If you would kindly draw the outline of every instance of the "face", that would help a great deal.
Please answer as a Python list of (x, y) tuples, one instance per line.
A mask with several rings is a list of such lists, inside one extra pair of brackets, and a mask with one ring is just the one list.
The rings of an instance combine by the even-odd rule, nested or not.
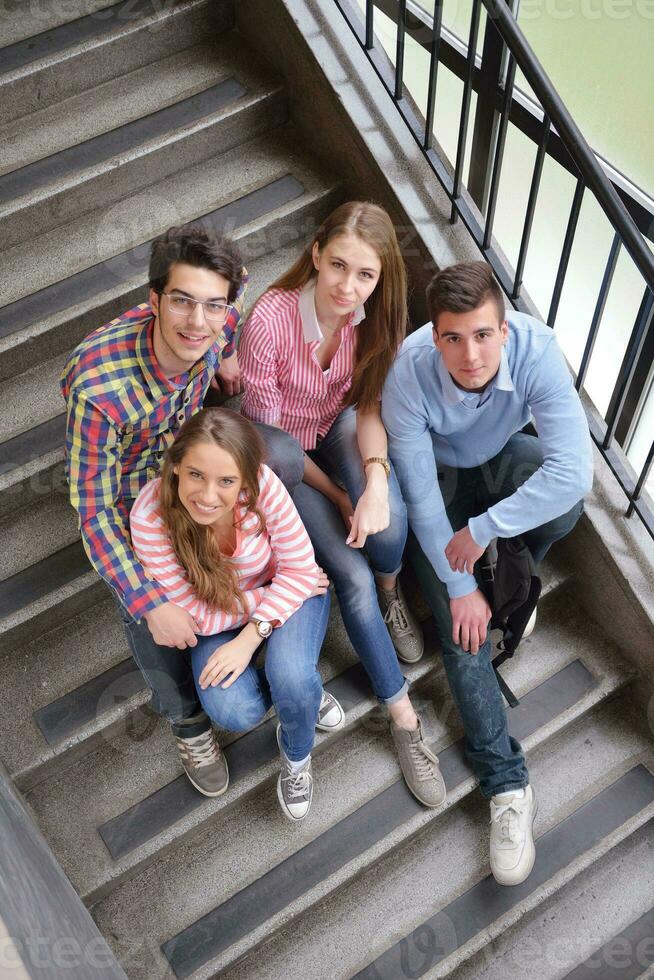
[(365, 302), (375, 289), (381, 274), (381, 261), (376, 251), (356, 235), (343, 235), (331, 239), (320, 252), (316, 242), (313, 248), (313, 263), (318, 273), (316, 285), (316, 307), (319, 315), (334, 316), (348, 315)]
[[(224, 329), (224, 323), (206, 319), (203, 307), (198, 305), (189, 316), (171, 310), (168, 295), (159, 296), (154, 290), (150, 290), (150, 305), (156, 317), (154, 332), (154, 346), (155, 354), (165, 374), (172, 376), (188, 371), (220, 337)], [(171, 268), (165, 293), (197, 300), (228, 304), (229, 281), (212, 270), (194, 267), (184, 263), (175, 263)]]
[(196, 523), (203, 525), (228, 524), (232, 522), (233, 511), (243, 484), (240, 472), (235, 460), (228, 452), (212, 443), (200, 442), (188, 449), (179, 465), (175, 467), (174, 471), (178, 478), (178, 494), (180, 501)]
[(499, 320), (496, 305), (490, 300), (474, 310), (466, 313), (443, 312), (439, 315), (437, 328), (433, 328), (434, 342), (450, 375), (459, 387), (468, 391), (482, 390), (495, 377), (500, 365), (502, 348), (508, 336), (508, 322)]

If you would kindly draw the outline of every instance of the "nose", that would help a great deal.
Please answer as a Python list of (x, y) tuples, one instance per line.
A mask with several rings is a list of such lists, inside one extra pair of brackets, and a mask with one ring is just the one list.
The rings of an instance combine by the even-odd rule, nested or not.
[(477, 360), (477, 352), (473, 340), (470, 340), (464, 343), (464, 361), (467, 366), (473, 366)]
[(200, 329), (204, 328), (205, 324), (204, 307), (199, 303), (195, 305), (192, 313), (189, 318), (190, 323), (195, 329)]

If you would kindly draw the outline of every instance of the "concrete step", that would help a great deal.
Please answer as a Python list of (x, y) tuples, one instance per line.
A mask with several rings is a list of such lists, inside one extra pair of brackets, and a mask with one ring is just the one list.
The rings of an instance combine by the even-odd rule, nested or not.
[[(231, 31), (214, 46), (198, 46), (165, 61), (143, 79), (144, 69), (133, 73), (127, 93), (120, 92), (121, 78), (86, 94), (86, 119), (100, 119), (97, 128), (85, 139), (68, 121), (66, 104), (58, 105), (59, 132), (67, 135), (67, 146), (0, 177), (0, 232), (7, 248), (27, 242), (88, 212), (110, 207), (117, 201), (168, 176), (225, 151), (287, 121), (286, 95), (280, 80), (264, 69), (256, 55)], [(134, 114), (142, 102), (138, 80), (145, 88), (145, 101), (153, 101), (153, 88), (163, 71), (176, 78), (181, 98), (160, 105), (121, 125), (115, 119), (107, 132), (110, 106), (122, 117)], [(22, 131), (30, 134), (30, 146), (41, 135), (40, 147), (48, 147), (47, 134), (53, 123), (49, 119), (45, 135), (39, 132), (33, 116), (20, 122)], [(198, 66), (203, 66), (205, 76), (210, 65), (214, 71), (198, 89)], [(21, 155), (30, 153), (26, 146)]]
[(70, 0), (65, 4), (51, 0), (41, 0), (40, 4), (34, 4), (28, 10), (22, 3), (7, 4), (3, 14), (2, 37), (3, 45), (8, 46), (51, 30), (62, 25), (91, 14), (96, 14), (104, 8), (111, 6), (111, 0)]
[[(302, 144), (292, 128), (284, 128), (274, 135), (260, 138), (156, 184), (110, 209), (87, 215), (20, 248), (9, 249), (4, 307), (0, 307), (0, 380), (5, 380), (58, 353), (66, 353), (97, 325), (111, 319), (119, 311), (143, 301), (151, 239), (174, 223), (201, 218), (240, 240), (247, 262), (272, 253), (294, 241), (305, 239), (327, 212), (341, 200), (337, 182), (297, 148)], [(21, 263), (26, 263), (35, 279), (30, 280), (26, 269), (20, 272)], [(9, 271), (21, 280), (9, 285)]]
[[(218, 800), (206, 800), (191, 791), (184, 776), (178, 777), (181, 768), (169, 733), (162, 724), (149, 736), (148, 749), (124, 734), (83, 759), (61, 775), (40, 784), (28, 795), (42, 828), (75, 886), (88, 903), (96, 900), (124, 879), (160, 856), (160, 850), (201, 829), (211, 818), (213, 826), (204, 833), (217, 833), (233, 809), (244, 819), (243, 807), (250, 808), (249, 796), (257, 789), (260, 807), (277, 814), (277, 800), (267, 787), (279, 767), (272, 723), (241, 739), (245, 775), (234, 781), (233, 790)], [(555, 593), (543, 602), (543, 627), (529, 642), (533, 646), (513, 665), (517, 669), (506, 675), (519, 694), (543, 683), (548, 685), (538, 697), (553, 689), (556, 702), (555, 718), (547, 705), (544, 715), (526, 706), (515, 709), (512, 717), (529, 719), (525, 724), (551, 725), (555, 729), (570, 714), (572, 718), (621, 685), (628, 674), (588, 622), (581, 625), (577, 642), (576, 611), (567, 596)], [(365, 768), (354, 796), (340, 802), (331, 819), (348, 814), (398, 780), (397, 760), (389, 747), (387, 724), (371, 695), (362, 671), (341, 690), (350, 725), (367, 719), (363, 732), (343, 733), (343, 757), (350, 751), (355, 769)], [(458, 737), (458, 720), (451, 701), (439, 658), (427, 657), (412, 670), (417, 686), (413, 696), (424, 717), (430, 739), (440, 747), (454, 744)], [(65, 816), (71, 792), (79, 785), (87, 786), (87, 806), (72, 825)], [(343, 650), (350, 650), (344, 634), (329, 639)], [(299, 836), (315, 837), (316, 825), (312, 820)], [(576, 648), (556, 641), (563, 635), (575, 638)], [(293, 833), (284, 846), (296, 848), (299, 835)], [(280, 857), (273, 848), (265, 859), (275, 864)], [(465, 770), (461, 777), (467, 788), (472, 785)], [(459, 745), (449, 751), (458, 759)], [(279, 826), (287, 823), (280, 814)], [(259, 760), (252, 771), (252, 759)]]
[(596, 863), (580, 874), (512, 927), (497, 936), (475, 956), (448, 975), (453, 980), (503, 980), (508, 976), (518, 976), (523, 980), (582, 980), (639, 977), (654, 961), (654, 913), (651, 908), (654, 891), (654, 821), (650, 820)]
[[(86, 15), (27, 37), (1, 49), (0, 70), (0, 126), (62, 101), (211, 37), (217, 38), (234, 27), (234, 8), (232, 0), (174, 0), (164, 3), (159, 0), (123, 0), (99, 11), (91, 9)], [(25, 30), (39, 30), (38, 19), (25, 18)]]
[[(2, 663), (7, 683), (0, 689), (0, 719), (7, 719), (7, 726), (0, 724), (4, 761), (18, 787), (25, 791), (53, 776), (115, 735), (142, 731), (146, 724), (139, 709), (149, 702), (149, 691), (129, 652), (113, 603), (100, 586), (98, 603), (47, 634), (9, 652)], [(550, 555), (541, 572), (544, 583), (543, 598), (565, 580), (566, 568)], [(353, 663), (349, 644), (333, 642), (330, 631), (330, 641), (326, 647), (332, 661), (336, 649), (340, 650), (339, 663), (344, 668)], [(409, 675), (417, 683), (433, 665), (426, 659)], [(37, 687), (31, 681), (36, 662), (44, 666), (43, 678)], [(432, 624), (426, 623), (425, 628), (430, 643)], [(22, 706), (17, 718), (14, 709), (17, 701)]]
[[(385, 854), (346, 886), (309, 910), (300, 920), (291, 920), (264, 948), (228, 968), (230, 980), (274, 980), (298, 973), (309, 980), (356, 978), (360, 980), (395, 980), (399, 977), (486, 977), (482, 963), (490, 964), (490, 976), (561, 978), (565, 970), (549, 970), (542, 962), (530, 970), (511, 958), (498, 956), (498, 949), (510, 941), (511, 929), (522, 929), (523, 944), (512, 947), (516, 955), (533, 953), (533, 937), (539, 947), (570, 929), (558, 922), (545, 933), (527, 926), (541, 915), (547, 925), (545, 907), (579, 887), (585, 873), (602, 876), (607, 862), (617, 860), (612, 848), (644, 854), (643, 837), (651, 831), (654, 806), (652, 735), (629, 715), (629, 696), (602, 705), (530, 753), (530, 778), (538, 796), (538, 814), (535, 825), (537, 856), (533, 872), (524, 884), (510, 889), (496, 884), (488, 872), (488, 804), (477, 792), (441, 815), (439, 821), (397, 848), (391, 840)], [(176, 973), (161, 967), (157, 975), (198, 979), (220, 975), (227, 958), (200, 966), (200, 946), (212, 941), (205, 931), (191, 951), (181, 942), (165, 947)], [(119, 936), (114, 943), (131, 978), (142, 976), (143, 953), (134, 943), (135, 961), (123, 939), (129, 934), (126, 904), (111, 920), (95, 913), (106, 935)], [(577, 913), (585, 911), (586, 928), (602, 917), (602, 903), (588, 897)], [(151, 953), (155, 938), (150, 932), (147, 953)], [(630, 914), (624, 896), (622, 918)]]
[[(3, 546), (0, 556), (0, 616), (16, 608), (18, 594), (11, 589), (11, 581), (31, 568), (35, 569), (57, 552), (71, 545), (78, 540), (77, 516), (69, 504), (67, 497), (62, 494), (49, 493), (43, 495), (29, 507), (11, 512), (0, 519), (0, 536)], [(32, 577), (37, 591), (42, 590), (43, 585), (34, 573)]]
[[(425, 908), (423, 880), (433, 892), (441, 886), (437, 908), (448, 903), (487, 872), (485, 833), (488, 806), (480, 804), (459, 750), (443, 746), (446, 736), (436, 742), (449, 792), (448, 804), (438, 812), (428, 811), (413, 800), (401, 781), (393, 782), (389, 741), (380, 735), (364, 738), (360, 731), (325, 753), (315, 766), (316, 791), (310, 819), (290, 832), (270, 789), (267, 802), (261, 794), (248, 808), (214, 824), (198, 838), (176, 850), (168, 858), (126, 884), (94, 908), (94, 916), (131, 978), (173, 975), (198, 979), (234, 971), (235, 964), (287, 925), (292, 933), (287, 948), (299, 953), (310, 951), (302, 960), (301, 973), (307, 976), (349, 976), (367, 962), (356, 955), (371, 949), (365, 938), (375, 922), (378, 949), (388, 944), (388, 923), (404, 927), (408, 910), (418, 925), (435, 906)], [(609, 732), (589, 761), (576, 785), (558, 780), (545, 808), (559, 802), (558, 812), (585, 791), (594, 796), (603, 777), (607, 783), (632, 767), (650, 745), (636, 733), (615, 739), (620, 717), (609, 710), (586, 721), (582, 718), (610, 692), (605, 688), (599, 698), (597, 683), (577, 700), (571, 679), (579, 667), (570, 667), (534, 688), (532, 698), (525, 696), (523, 722), (535, 785), (550, 784), (541, 767), (554, 758), (560, 766), (575, 764), (589, 732)], [(424, 879), (412, 886), (395, 862), (379, 894), (374, 887), (393, 851), (405, 844), (404, 856), (415, 854), (425, 840), (448, 860), (445, 866), (432, 862)], [(300, 917), (329, 897), (341, 931), (328, 930), (317, 944), (299, 939), (305, 923)], [(552, 743), (552, 736), (581, 719), (577, 735)], [(251, 958), (252, 969), (271, 968), (267, 951)], [(334, 950), (338, 965), (325, 974), (325, 951)], [(646, 785), (647, 804), (654, 813), (654, 777)], [(367, 878), (351, 904), (346, 898), (364, 873)], [(418, 866), (427, 871), (428, 855), (422, 850)], [(545, 713), (538, 719), (532, 705), (537, 703)], [(510, 712), (513, 730), (518, 733), (517, 716)], [(574, 744), (575, 754), (566, 754), (566, 744)], [(455, 839), (462, 833), (466, 839), (465, 847)], [(470, 813), (478, 814), (471, 828)]]

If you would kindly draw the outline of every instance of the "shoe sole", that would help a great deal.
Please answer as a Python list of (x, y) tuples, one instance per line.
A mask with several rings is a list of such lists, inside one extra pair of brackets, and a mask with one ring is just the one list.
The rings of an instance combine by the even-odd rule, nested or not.
[(510, 887), (521, 884), (528, 878), (532, 871), (535, 862), (536, 852), (535, 844), (533, 840), (533, 829), (538, 809), (538, 803), (534, 796), (534, 806), (531, 824), (532, 847), (531, 848), (532, 852), (528, 869), (526, 873), (519, 881), (504, 881), (495, 874), (491, 866), (491, 872), (497, 883), (505, 887)]
[(407, 657), (400, 654), (396, 648), (396, 654), (398, 659), (403, 663), (411, 665), (417, 663), (421, 660), (424, 655), (424, 648), (420, 655), (412, 659), (408, 659)]
[(286, 806), (281, 790), (281, 775), (279, 775), (277, 783), (277, 794), (280, 807), (284, 815), (292, 822), (297, 823), (305, 819), (310, 811), (311, 803), (309, 805), (305, 814), (300, 817), (293, 816)]
[(342, 728), (345, 722), (345, 715), (341, 713), (341, 717), (339, 721), (336, 725), (329, 725), (329, 726), (318, 723), (317, 722), (315, 726), (316, 730), (323, 732), (331, 732), (336, 731)]
[(447, 798), (447, 792), (445, 791), (442, 801), (436, 803), (430, 802), (424, 799), (415, 792), (409, 785), (406, 779), (403, 776), (405, 784), (407, 788), (418, 801), (425, 806), (431, 809), (435, 809), (440, 807), (446, 802)]

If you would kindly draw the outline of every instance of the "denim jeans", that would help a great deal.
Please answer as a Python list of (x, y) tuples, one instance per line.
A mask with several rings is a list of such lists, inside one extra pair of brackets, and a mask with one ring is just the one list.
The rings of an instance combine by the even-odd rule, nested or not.
[(192, 650), (192, 662), (199, 698), (206, 713), (217, 726), (226, 730), (238, 732), (247, 730), (260, 723), (271, 706), (275, 707), (282, 728), (282, 746), (287, 757), (292, 761), (300, 761), (310, 753), (314, 744), (316, 723), (323, 689), (317, 663), (326, 631), (329, 614), (329, 598), (328, 594), (310, 598), (281, 626), (275, 629), (266, 642), (264, 668), (255, 668), (252, 661), (231, 686), (225, 689), (219, 685), (202, 690), (199, 686), (199, 678), (208, 660), (215, 650), (239, 634), (241, 627), (210, 636), (199, 637), (197, 646)]
[[(520, 744), (509, 735), (504, 703), (491, 662), (491, 643), (489, 637), (476, 655), (472, 655), (453, 642), (449, 597), (413, 534), (409, 535), (408, 553), (422, 590), (434, 616), (441, 646), (444, 665), (452, 694), (463, 723), (466, 751), (484, 796), (489, 797), (497, 793), (524, 787), (528, 782), (528, 773)], [(510, 495), (541, 465), (543, 460), (538, 438), (521, 432), (513, 436), (497, 456), (478, 467), (466, 469), (439, 466), (438, 478), (450, 522), (455, 531), (466, 526), (470, 518), (486, 511), (489, 507)], [(536, 562), (540, 562), (551, 545), (574, 527), (583, 509), (581, 500), (566, 514), (524, 534)]]
[[(292, 495), (295, 504), (312, 541), (318, 562), (333, 582), (344, 624), (353, 647), (368, 674), (375, 694), (381, 703), (392, 703), (403, 698), (409, 688), (401, 672), (395, 651), (379, 607), (374, 577), (364, 553), (345, 544), (347, 532), (339, 511), (323, 494), (304, 483), (299, 483)], [(354, 506), (365, 488), (366, 480), (356, 437), (356, 412), (349, 407), (339, 415), (317, 448), (307, 453), (328, 475), (337, 477), (344, 485)], [(400, 570), (407, 531), (406, 510), (394, 472), (390, 473), (389, 496), (391, 519), (390, 526), (384, 531), (368, 537), (365, 551), (375, 571), (382, 575), (392, 575)]]
[(191, 647), (184, 650), (157, 645), (153, 639), (145, 619), (136, 622), (118, 599), (114, 590), (110, 589), (121, 618), (132, 655), (152, 693), (152, 709), (171, 723), (173, 734), (190, 737), (203, 733), (211, 726), (197, 695), (191, 663)]

